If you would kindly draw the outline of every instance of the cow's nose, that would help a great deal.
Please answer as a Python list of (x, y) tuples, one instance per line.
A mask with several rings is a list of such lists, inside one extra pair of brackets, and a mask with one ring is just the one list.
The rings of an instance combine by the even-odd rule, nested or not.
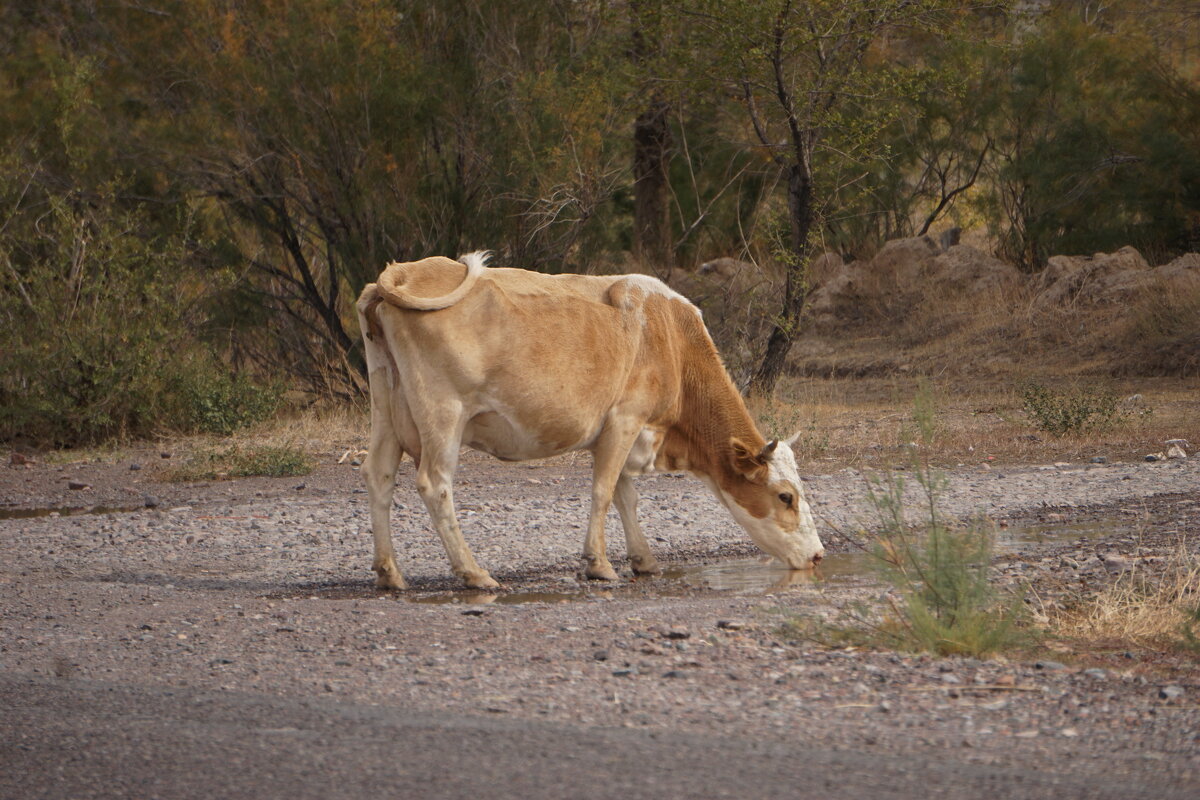
[(812, 556), (812, 564), (814, 567), (817, 566), (824, 556), (823, 552), (818, 552)]

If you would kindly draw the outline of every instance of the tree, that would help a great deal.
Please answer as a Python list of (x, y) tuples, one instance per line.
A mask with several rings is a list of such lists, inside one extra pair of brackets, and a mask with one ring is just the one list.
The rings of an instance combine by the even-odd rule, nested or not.
[(697, 5), (683, 4), (680, 10), (697, 18), (698, 38), (691, 50), (707, 58), (704, 74), (715, 76), (718, 90), (740, 100), (755, 148), (777, 168), (786, 201), (784, 231), (776, 255), (784, 268), (785, 282), (781, 307), (759, 365), (750, 382), (750, 391), (767, 395), (773, 391), (800, 326), (800, 318), (809, 289), (807, 270), (826, 205), (842, 184), (865, 177), (863, 166), (875, 154), (881, 132), (900, 107), (894, 100), (906, 92), (906, 57), (899, 45), (915, 31), (938, 30), (950, 21), (943, 12), (953, 5), (942, 0), (830, 0), (727, 3), (714, 0)]

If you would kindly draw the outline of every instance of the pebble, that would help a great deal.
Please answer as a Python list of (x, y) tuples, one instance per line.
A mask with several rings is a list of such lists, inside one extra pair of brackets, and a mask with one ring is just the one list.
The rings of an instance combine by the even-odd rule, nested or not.
[(718, 629), (734, 631), (744, 630), (745, 626), (743, 622), (736, 620), (719, 620), (716, 625)]
[(129, 467), (130, 471), (138, 471), (142, 469), (142, 464), (134, 462), (136, 463), (131, 463)]
[(1091, 678), (1099, 680), (1107, 680), (1109, 676), (1106, 670), (1099, 668), (1091, 668), (1084, 670), (1083, 674)]
[(1109, 460), (1103, 456), (1097, 456), (1090, 459), (1090, 463), (1097, 464), (1106, 464)]
[(1184, 695), (1184, 690), (1181, 686), (1175, 685), (1169, 685), (1164, 687), (1160, 688), (1158, 695), (1160, 699), (1176, 699)]
[(143, 498), (143, 504), (145, 508), (157, 508), (160, 504), (159, 498), (154, 495), (147, 494)]
[(1035, 668), (1040, 670), (1049, 671), (1059, 671), (1067, 669), (1066, 665), (1060, 662), (1049, 660), (1035, 662)]
[(90, 484), (85, 482), (72, 479), (68, 481), (68, 488), (74, 490), (81, 490), (90, 488)]

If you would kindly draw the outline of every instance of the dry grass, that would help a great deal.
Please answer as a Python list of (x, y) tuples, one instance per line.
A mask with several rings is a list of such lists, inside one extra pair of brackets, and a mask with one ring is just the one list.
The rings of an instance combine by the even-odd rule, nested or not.
[(1080, 650), (1096, 649), (1099, 644), (1110, 648), (1115, 642), (1131, 648), (1175, 649), (1184, 644), (1185, 623), (1194, 618), (1195, 611), (1200, 604), (1200, 555), (1190, 551), (1182, 544), (1162, 557), (1139, 560), (1134, 567), (1122, 573), (1097, 595), (1059, 614), (1052, 622), (1055, 636), (1074, 641)]
[[(907, 374), (884, 378), (790, 378), (782, 384), (774, 402), (751, 404), (764, 433), (779, 436), (801, 433), (796, 455), (820, 471), (844, 467), (884, 466), (903, 461), (913, 439), (912, 399), (924, 384), (934, 402), (934, 434), (929, 447), (930, 462), (943, 467), (1084, 461), (1100, 455), (1113, 461), (1134, 460), (1164, 449), (1162, 442), (1175, 437), (1200, 442), (1200, 399), (1192, 381), (1159, 378), (1151, 384), (1127, 379), (1095, 381), (1096, 385), (1122, 398), (1141, 394), (1107, 429), (1054, 437), (1039, 431), (1023, 408), (1019, 381), (951, 377), (919, 378)], [(1065, 387), (1071, 384), (1060, 379), (1056, 384)]]

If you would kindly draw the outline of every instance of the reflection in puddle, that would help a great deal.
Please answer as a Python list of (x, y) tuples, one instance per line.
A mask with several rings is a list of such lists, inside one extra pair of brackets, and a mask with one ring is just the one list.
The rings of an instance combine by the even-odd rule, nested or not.
[(870, 575), (869, 557), (861, 553), (829, 554), (814, 570), (790, 570), (772, 558), (741, 559), (717, 564), (668, 570), (662, 577), (681, 581), (689, 586), (743, 594), (757, 594), (786, 589), (795, 586), (818, 584), (827, 581), (845, 580)]
[(96, 515), (119, 513), (127, 513), (144, 510), (145, 506), (140, 505), (124, 506), (61, 507), (27, 509), (0, 509), (0, 520), (13, 519), (25, 519), (55, 516)]

